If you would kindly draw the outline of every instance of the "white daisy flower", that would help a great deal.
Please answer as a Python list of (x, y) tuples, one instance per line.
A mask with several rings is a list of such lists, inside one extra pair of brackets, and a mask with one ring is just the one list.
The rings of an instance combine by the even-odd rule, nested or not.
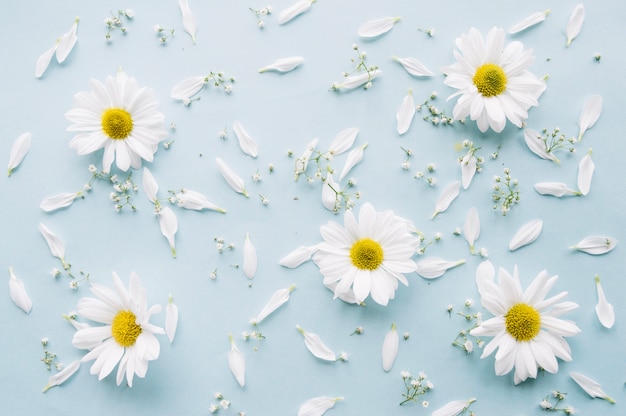
[(479, 265), (476, 274), (476, 281), (481, 298), (482, 305), (495, 316), (482, 322), (479, 326), (471, 331), (472, 336), (490, 336), (494, 337), (484, 348), (481, 358), (489, 356), (498, 348), (495, 358), (495, 375), (505, 375), (515, 368), (514, 381), (516, 385), (528, 378), (536, 378), (538, 367), (550, 373), (556, 373), (558, 369), (557, 357), (567, 362), (572, 360), (570, 349), (564, 338), (578, 334), (580, 330), (573, 321), (559, 319), (560, 316), (579, 307), (574, 302), (559, 302), (567, 296), (567, 292), (562, 292), (545, 300), (545, 297), (559, 276), (551, 276), (544, 270), (538, 274), (528, 288), (524, 291), (521, 286), (516, 266), (512, 277), (506, 270), (500, 268), (498, 274), (499, 284), (494, 283), (495, 271), (490, 262), (486, 261)]
[(110, 374), (114, 367), (118, 364), (117, 386), (125, 379), (131, 388), (134, 375), (143, 378), (146, 374), (149, 361), (157, 359), (160, 352), (160, 343), (154, 334), (164, 334), (164, 330), (149, 323), (150, 316), (160, 311), (162, 306), (156, 304), (148, 309), (145, 289), (141, 285), (138, 275), (133, 272), (130, 277), (129, 289), (127, 290), (118, 275), (114, 271), (113, 276), (115, 290), (92, 282), (91, 289), (96, 298), (86, 297), (79, 300), (76, 311), (80, 316), (105, 325), (86, 327), (77, 331), (71, 342), (77, 348), (91, 350), (80, 360), (84, 362), (95, 360), (90, 370), (90, 374), (98, 374), (99, 381)]
[(142, 159), (151, 162), (160, 142), (167, 136), (167, 131), (163, 123), (164, 115), (156, 111), (158, 103), (153, 90), (138, 86), (135, 79), (120, 70), (115, 77), (109, 76), (104, 84), (94, 79), (90, 81), (92, 92), (80, 92), (74, 95), (74, 107), (65, 114), (66, 118), (73, 123), (66, 130), (80, 132), (70, 142), (70, 147), (76, 149), (80, 156), (104, 148), (103, 163), (103, 171), (109, 172), (114, 159), (118, 168), (125, 172), (131, 167), (135, 169), (141, 167)]
[(408, 282), (403, 273), (410, 273), (416, 270), (415, 262), (411, 258), (419, 246), (419, 239), (410, 233), (408, 221), (394, 215), (393, 211), (376, 212), (372, 204), (366, 203), (360, 209), (358, 221), (350, 210), (344, 214), (344, 228), (333, 221), (321, 227), (320, 231), (325, 241), (318, 246), (318, 251), (311, 257), (324, 277), (323, 283), (328, 287), (336, 284), (334, 290), (335, 298), (353, 292), (357, 303), (362, 303), (370, 294), (374, 301), (385, 306), (389, 300), (394, 298), (399, 281), (408, 286)]
[(453, 110), (453, 117), (460, 120), (470, 116), (470, 120), (475, 120), (481, 132), (485, 132), (490, 127), (496, 132), (500, 132), (504, 129), (507, 119), (519, 128), (528, 117), (528, 108), (538, 105), (538, 99), (545, 89), (545, 83), (527, 70), (534, 59), (532, 49), (524, 50), (521, 42), (515, 41), (504, 46), (505, 30), (493, 27), (489, 32), (485, 41), (479, 31), (474, 28), (456, 40), (458, 51), (454, 51), (457, 62), (441, 69), (446, 75), (445, 84), (459, 90), (450, 97), (460, 96)]

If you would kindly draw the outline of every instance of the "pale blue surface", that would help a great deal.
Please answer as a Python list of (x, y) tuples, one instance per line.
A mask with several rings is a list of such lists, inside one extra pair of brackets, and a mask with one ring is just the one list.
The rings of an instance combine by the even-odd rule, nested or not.
[[(537, 403), (553, 389), (569, 393), (565, 402), (583, 414), (624, 415), (626, 368), (623, 356), (626, 282), (623, 277), (625, 236), (623, 159), (626, 152), (623, 128), (626, 7), (612, 0), (586, 2), (587, 19), (578, 38), (566, 49), (564, 28), (576, 3), (531, 1), (503, 6), (496, 1), (317, 1), (308, 13), (280, 27), (276, 16), (293, 0), (278, 0), (262, 31), (247, 6), (264, 7), (266, 2), (189, 1), (199, 23), (196, 46), (184, 32), (177, 2), (41, 1), (14, 1), (0, 16), (3, 37), (0, 161), (7, 161), (12, 143), (23, 131), (32, 131), (33, 147), (13, 177), (0, 179), (1, 211), (0, 270), (12, 267), (25, 284), (35, 305), (28, 316), (14, 306), (5, 287), (0, 307), (2, 317), (0, 403), (3, 414), (92, 415), (205, 415), (217, 390), (233, 403), (219, 414), (292, 415), (307, 398), (323, 395), (346, 397), (328, 415), (392, 415), (427, 414), (451, 400), (478, 398), (472, 409), (481, 415), (542, 415)], [(343, 304), (322, 286), (319, 270), (311, 262), (293, 270), (280, 268), (278, 260), (298, 246), (320, 242), (319, 227), (330, 220), (343, 221), (321, 207), (319, 187), (293, 181), (293, 161), (285, 155), (289, 148), (299, 155), (314, 136), (324, 150), (339, 130), (358, 126), (357, 145), (369, 143), (363, 163), (352, 172), (364, 199), (380, 210), (389, 209), (413, 221), (429, 237), (440, 231), (444, 239), (427, 249), (427, 255), (452, 259), (465, 258), (467, 263), (430, 282), (414, 274), (385, 309), (370, 300), (365, 308)], [(453, 104), (440, 74), (428, 79), (411, 78), (390, 56), (414, 56), (434, 71), (453, 62), (454, 39), (474, 26), (484, 33), (494, 25), (507, 28), (527, 15), (550, 7), (552, 12), (544, 23), (506, 40), (519, 40), (535, 51), (534, 74), (551, 74), (539, 107), (530, 111), (529, 128), (560, 127), (567, 135), (576, 135), (579, 112), (588, 96), (601, 93), (605, 104), (602, 116), (571, 157), (561, 152), (561, 166), (539, 159), (524, 147), (522, 131), (509, 125), (502, 134), (481, 134), (474, 125), (436, 128), (416, 117), (409, 133), (399, 138), (395, 130), (395, 112), (410, 87), (417, 102), (438, 90), (438, 105), (451, 115)], [(138, 212), (114, 213), (107, 184), (98, 181), (92, 192), (69, 208), (49, 215), (38, 209), (42, 198), (62, 192), (78, 191), (89, 178), (88, 164), (101, 165), (102, 152), (80, 157), (67, 145), (71, 137), (64, 114), (72, 106), (74, 93), (89, 90), (88, 80), (114, 74), (119, 67), (156, 92), (167, 123), (177, 123), (172, 149), (160, 149), (150, 167), (164, 198), (166, 189), (186, 187), (200, 192), (229, 213), (175, 211), (178, 218), (177, 259), (173, 259), (142, 189), (134, 197)], [(569, 339), (574, 361), (560, 364), (558, 375), (544, 374), (515, 387), (511, 376), (494, 376), (494, 355), (480, 361), (480, 350), (469, 356), (449, 344), (466, 323), (445, 313), (448, 303), (460, 307), (467, 297), (479, 302), (473, 276), (481, 258), (469, 256), (466, 241), (451, 234), (474, 205), (483, 223), (477, 246), (488, 248), (490, 261), (509, 270), (517, 264), (525, 287), (541, 269), (561, 276), (551, 294), (566, 290), (580, 308), (566, 317), (578, 323), (583, 333)], [(50, 374), (40, 362), (42, 336), (50, 339), (49, 348), (66, 364), (84, 354), (71, 346), (73, 329), (60, 315), (74, 309), (79, 298), (90, 295), (86, 284), (71, 292), (67, 277), (54, 281), (49, 270), (58, 266), (36, 227), (42, 221), (66, 243), (66, 258), (101, 284), (111, 285), (110, 273), (116, 270), (126, 283), (131, 270), (139, 273), (151, 303), (165, 304), (171, 292), (181, 312), (178, 333), (173, 345), (161, 336), (161, 357), (150, 364), (146, 379), (135, 378), (133, 389), (115, 386), (114, 374), (99, 383), (87, 364), (65, 385), (41, 394)], [(241, 390), (227, 368), (228, 334), (252, 330), (247, 321), (258, 312), (273, 292), (297, 283), (290, 301), (261, 325), (266, 338), (254, 353), (254, 342), (236, 341), (247, 359), (247, 385)], [(499, 159), (486, 161), (483, 170), (447, 211), (431, 222), (434, 202), (445, 185), (461, 178), (454, 143), (473, 139), (486, 159), (501, 144)], [(189, 109), (168, 97), (175, 82), (212, 70), (238, 78), (231, 96), (210, 88)], [(327, 90), (350, 66), (355, 41), (384, 72), (371, 90), (337, 94)], [(531, 186), (538, 181), (561, 181), (575, 187), (578, 162), (591, 146), (596, 170), (588, 197), (559, 199), (537, 195)], [(53, 62), (41, 81), (34, 78), (35, 61), (71, 24), (80, 15), (77, 46), (63, 66)], [(519, 181), (523, 200), (504, 218), (490, 207), (492, 177), (506, 166)], [(403, 389), (399, 371), (404, 369), (416, 374), (423, 369), (436, 388), (424, 398), (432, 403), (428, 410), (413, 402), (399, 408)], [(305, 348), (295, 324), (320, 335), (333, 351), (350, 353), (349, 362), (329, 364), (315, 359)], [(380, 344), (392, 322), (411, 339), (401, 342), (398, 358), (389, 374), (381, 369)], [(618, 321), (610, 331), (601, 327), (595, 316), (594, 274), (599, 274), (608, 297), (615, 307)], [(571, 251), (567, 248), (588, 235), (609, 235), (621, 241), (615, 251), (599, 257)], [(511, 254), (506, 247), (517, 228), (534, 217), (544, 220), (544, 232), (534, 244)], [(358, 39), (356, 29), (367, 20), (394, 15), (404, 18), (389, 33), (371, 41)], [(242, 262), (242, 245), (247, 231), (259, 252), (258, 272), (250, 287), (243, 273), (229, 265)], [(576, 370), (597, 379), (618, 404), (588, 398), (567, 375)], [(107, 45), (103, 21), (110, 11), (129, 7), (136, 12), (125, 37), (117, 31)], [(245, 179), (251, 199), (234, 193), (221, 178), (213, 161), (219, 155)], [(304, 55), (305, 64), (289, 74), (258, 74), (257, 69), (281, 57)], [(231, 125), (237, 119), (259, 143), (259, 157), (253, 160), (239, 150)], [(434, 161), (439, 185), (431, 189), (411, 177)], [(160, 45), (152, 28), (157, 23), (177, 31), (167, 45)], [(220, 235), (238, 248), (219, 255), (212, 240)], [(400, 146), (414, 150), (410, 171), (399, 168), (404, 156)], [(230, 126), (228, 141), (217, 138), (224, 125)], [(264, 180), (254, 185), (249, 176), (258, 169)], [(261, 205), (258, 192), (272, 200), (268, 208)], [(366, 329), (362, 336), (348, 336), (359, 325)], [(432, 39), (416, 28), (435, 28)], [(344, 155), (333, 164), (337, 170), (343, 165)], [(269, 162), (276, 166), (273, 175), (266, 172)], [(161, 326), (163, 312), (152, 320)], [(135, 181), (141, 185), (141, 172), (134, 173)], [(208, 277), (217, 268), (217, 281)]]

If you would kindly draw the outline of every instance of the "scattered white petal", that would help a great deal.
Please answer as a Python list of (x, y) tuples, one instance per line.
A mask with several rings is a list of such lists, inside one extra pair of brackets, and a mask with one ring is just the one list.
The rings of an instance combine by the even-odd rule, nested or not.
[(335, 403), (340, 400), (343, 400), (343, 397), (317, 397), (308, 400), (300, 406), (297, 416), (322, 416), (328, 410), (334, 407)]
[(345, 77), (341, 83), (334, 83), (331, 88), (335, 90), (345, 89), (350, 90), (358, 87), (376, 78), (382, 74), (382, 70), (376, 69), (368, 74), (367, 72), (356, 75)]
[(44, 74), (48, 67), (56, 50), (57, 44), (45, 52), (37, 59), (35, 74), (36, 78), (40, 78)]
[(617, 240), (613, 238), (609, 237), (599, 236), (591, 236), (585, 238), (575, 245), (571, 246), (570, 249), (575, 249), (589, 254), (596, 255), (600, 255), (609, 252), (614, 249), (617, 244)]
[(421, 276), (425, 278), (430, 279), (436, 278), (441, 276), (449, 269), (461, 265), (465, 263), (464, 259), (453, 261), (448, 261), (441, 258), (435, 257), (429, 257), (416, 262), (416, 272)]
[(595, 278), (598, 300), (595, 308), (596, 314), (601, 324), (608, 329), (612, 328), (615, 322), (615, 316), (614, 307), (607, 300), (603, 289), (601, 285), (599, 276), (596, 276)]
[(59, 237), (50, 230), (43, 224), (39, 222), (39, 230), (48, 245), (52, 255), (60, 260), (65, 265), (65, 259), (64, 257), (65, 253), (65, 249), (64, 244)]
[(27, 132), (19, 136), (14, 143), (12, 147), (8, 164), (8, 176), (11, 176), (13, 170), (19, 166), (31, 147), (31, 133)]
[(283, 58), (278, 59), (273, 63), (261, 68), (257, 71), (260, 73), (271, 71), (283, 72), (288, 72), (293, 70), (299, 66), (304, 62), (304, 58), (301, 56), (293, 56), (295, 57)]
[[(296, 161), (296, 170), (297, 174), (301, 173), (305, 173), (308, 166), (309, 160), (311, 155), (315, 149), (320, 139), (316, 137), (308, 144), (305, 150), (301, 156)], [(296, 179), (298, 178), (296, 174)]]
[(582, 2), (575, 7), (569, 20), (566, 27), (566, 37), (567, 39), (566, 46), (569, 46), (573, 40), (577, 37), (580, 32), (583, 23), (585, 18), (585, 14), (584, 7)]
[(18, 307), (28, 314), (32, 308), (32, 301), (27, 293), (23, 282), (16, 277), (12, 268), (9, 268), (9, 283), (10, 297)]
[(80, 193), (62, 193), (49, 197), (45, 198), (40, 204), (40, 208), (45, 211), (48, 212), (54, 211), (71, 205), (78, 196), (80, 196)]
[(547, 152), (546, 147), (544, 141), (540, 138), (542, 137), (539, 133), (532, 129), (524, 129), (524, 139), (527, 146), (531, 151), (542, 159), (551, 160), (557, 163), (561, 162), (551, 152)]
[(80, 18), (76, 18), (71, 28), (68, 32), (61, 36), (57, 44), (56, 51), (56, 58), (59, 63), (63, 63), (69, 55), (73, 49), (77, 41), (77, 26)]
[(409, 57), (407, 58), (400, 58), (396, 56), (392, 56), (392, 60), (401, 64), (406, 71), (410, 74), (417, 77), (432, 76), (434, 75), (432, 71), (419, 61), (417, 59)]
[(256, 249), (249, 237), (249, 233), (247, 233), (245, 241), (243, 247), (243, 271), (246, 276), (250, 279), (254, 278), (257, 268), (257, 254)]
[(206, 77), (202, 76), (194, 76), (185, 79), (175, 84), (170, 93), (171, 97), (178, 100), (184, 101), (188, 100), (199, 92), (204, 86), (207, 82)]
[(608, 401), (613, 404), (615, 403), (615, 400), (610, 397), (602, 390), (601, 385), (594, 380), (580, 373), (576, 372), (570, 372), (570, 376), (587, 394), (593, 398), (600, 398)]
[(510, 27), (508, 31), (509, 34), (514, 34), (522, 31), (528, 28), (544, 21), (551, 10), (547, 9), (546, 11), (542, 12), (536, 12)]
[(216, 163), (221, 174), (227, 183), (231, 188), (237, 192), (242, 194), (247, 197), (250, 197), (245, 189), (243, 179), (236, 174), (221, 158), (217, 157), (216, 159)]
[(336, 357), (332, 350), (331, 350), (321, 341), (320, 337), (316, 334), (307, 332), (298, 325), (295, 326), (302, 335), (303, 335), (304, 339), (305, 345), (310, 352), (316, 357), (326, 361), (336, 361)]
[(142, 184), (144, 191), (149, 201), (156, 205), (157, 199), (158, 185), (156, 181), (151, 173), (146, 166), (143, 170)]
[(465, 238), (468, 243), (470, 248), (470, 252), (474, 253), (474, 243), (478, 238), (480, 234), (480, 221), (478, 213), (476, 209), (472, 207), (467, 214), (465, 222), (463, 228), (463, 233)]
[(336, 156), (342, 154), (350, 149), (353, 145), (359, 131), (359, 128), (347, 128), (338, 133), (331, 143), (328, 150), (331, 155)]
[(296, 287), (296, 285), (293, 285), (288, 288), (282, 289), (275, 292), (257, 316), (251, 320), (252, 325), (256, 325), (260, 323), (268, 316), (289, 300), (290, 294)]
[(233, 129), (238, 139), (240, 147), (244, 153), (254, 158), (256, 158), (258, 154), (258, 148), (257, 144), (253, 138), (248, 134), (239, 121), (235, 121), (233, 124)]
[(436, 410), (432, 414), (432, 416), (456, 416), (462, 413), (466, 409), (468, 408), (470, 404), (477, 400), (473, 398), (467, 401), (459, 400), (451, 401), (442, 407)]
[(391, 30), (396, 23), (402, 19), (399, 17), (385, 17), (366, 22), (359, 28), (357, 34), (362, 37), (366, 38), (370, 38), (379, 36)]
[(462, 181), (463, 189), (468, 189), (474, 176), (477, 171), (477, 164), (476, 157), (470, 152), (466, 153), (460, 161), (462, 177)]
[(279, 262), (280, 265), (289, 268), (296, 268), (302, 264), (306, 262), (311, 260), (312, 255), (318, 250), (318, 246), (316, 245), (314, 246), (301, 246), (294, 250), (286, 256), (282, 258)]
[(173, 342), (176, 333), (179, 313), (177, 305), (173, 302), (173, 298), (170, 294), (168, 301), (168, 303), (165, 309), (165, 332), (171, 344)]
[(339, 177), (339, 181), (342, 181), (351, 170), (355, 166), (362, 161), (364, 155), (364, 151), (368, 145), (367, 143), (352, 150), (348, 155), (345, 162)]
[(392, 323), (391, 329), (387, 332), (384, 338), (382, 346), (382, 363), (384, 371), (389, 372), (393, 365), (398, 353), (399, 343), (399, 336), (396, 327), (395, 323)]
[(578, 189), (582, 195), (586, 195), (589, 193), (592, 179), (595, 168), (595, 165), (591, 158), (591, 148), (586, 155), (582, 159), (579, 164), (578, 181)]
[(449, 206), (459, 194), (461, 185), (460, 180), (455, 182), (451, 183), (443, 190), (435, 204), (435, 210), (431, 218), (434, 219), (438, 214), (447, 210)]
[(47, 384), (42, 390), (45, 394), (50, 388), (60, 385), (66, 381), (74, 374), (79, 370), (81, 364), (81, 360), (75, 360), (66, 366), (60, 371), (50, 377)]
[(183, 23), (183, 27), (186, 32), (190, 35), (194, 44), (195, 44), (196, 40), (196, 29), (197, 31), (196, 18), (192, 13), (189, 7), (188, 0), (179, 0), (179, 5), (182, 13)]
[(341, 194), (340, 196), (341, 189), (339, 185), (335, 182), (331, 173), (328, 173), (326, 179), (323, 183), (322, 190), (322, 203), (324, 207), (328, 210), (333, 212), (337, 212), (341, 199)]
[(309, 10), (311, 6), (316, 0), (298, 0), (297, 2), (280, 12), (278, 19), (278, 23), (282, 25), (290, 21), (299, 15)]
[(508, 248), (511, 252), (531, 243), (537, 239), (542, 231), (543, 223), (544, 222), (538, 219), (535, 219), (523, 225), (516, 233), (510, 242)]
[(570, 189), (566, 184), (558, 182), (542, 182), (534, 185), (534, 189), (541, 195), (548, 195), (557, 197), (570, 196), (574, 195), (577, 196), (581, 195), (581, 193), (577, 191)]
[(204, 195), (198, 192), (192, 190), (186, 189), (181, 189), (180, 192), (175, 193), (175, 197), (179, 206), (186, 209), (195, 210), (200, 211), (204, 209), (208, 209), (222, 213), (226, 213), (226, 210), (209, 201)]
[(175, 235), (178, 229), (178, 225), (177, 218), (174, 212), (168, 207), (162, 207), (159, 214), (159, 218), (160, 228), (162, 233), (167, 239), (171, 249), (173, 257), (176, 257), (175, 240)]
[(228, 364), (231, 371), (237, 381), (241, 387), (245, 387), (245, 372), (246, 366), (245, 361), (245, 357), (236, 346), (234, 339), (231, 334), (229, 337), (230, 342), (231, 346), (231, 349), (228, 354)]
[(579, 129), (578, 141), (581, 141), (584, 133), (594, 125), (601, 115), (603, 102), (601, 95), (592, 95), (586, 102), (580, 115), (578, 123)]
[(398, 109), (396, 114), (397, 126), (397, 132), (401, 135), (407, 132), (409, 129), (415, 114), (416, 110), (415, 102), (414, 102), (412, 89), (409, 89), (408, 93), (404, 98), (402, 103)]

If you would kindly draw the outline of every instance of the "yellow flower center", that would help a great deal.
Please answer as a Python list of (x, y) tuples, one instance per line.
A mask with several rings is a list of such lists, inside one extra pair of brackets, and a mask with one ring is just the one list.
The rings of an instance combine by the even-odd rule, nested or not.
[(133, 127), (133, 121), (130, 113), (122, 108), (110, 108), (105, 110), (102, 116), (101, 122), (102, 128), (105, 134), (112, 139), (120, 140), (128, 137), (132, 131)]
[(383, 261), (384, 257), (384, 253), (380, 244), (372, 239), (365, 238), (359, 240), (354, 243), (350, 250), (350, 257), (353, 265), (362, 270), (374, 270), (378, 268)]
[(505, 315), (505, 324), (507, 332), (518, 341), (530, 341), (540, 332), (541, 320), (540, 313), (532, 306), (523, 303), (519, 303), (511, 307)]
[(481, 66), (477, 69), (472, 80), (476, 86), (480, 94), (486, 97), (491, 97), (496, 96), (505, 91), (507, 83), (507, 78), (503, 69), (497, 65), (488, 63)]
[(124, 310), (117, 313), (112, 322), (112, 336), (118, 344), (124, 347), (129, 347), (135, 344), (136, 340), (142, 332), (141, 326), (136, 323), (136, 317), (131, 311)]

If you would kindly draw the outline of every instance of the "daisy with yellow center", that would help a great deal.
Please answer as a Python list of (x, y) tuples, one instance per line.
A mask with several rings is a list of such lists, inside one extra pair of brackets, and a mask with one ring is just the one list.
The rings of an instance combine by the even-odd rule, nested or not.
[(453, 51), (457, 62), (450, 66), (440, 68), (446, 76), (445, 84), (459, 90), (449, 98), (460, 96), (453, 110), (453, 118), (464, 119), (468, 116), (477, 123), (478, 128), (484, 133), (489, 127), (496, 132), (500, 132), (504, 129), (507, 119), (519, 128), (528, 117), (528, 111), (530, 107), (538, 105), (538, 99), (545, 89), (545, 83), (527, 69), (535, 59), (531, 50), (524, 50), (521, 42), (515, 41), (504, 47), (504, 29), (494, 27), (488, 32), (486, 42), (479, 31), (474, 28), (456, 40), (457, 50)]
[(394, 298), (399, 281), (406, 285), (409, 283), (403, 273), (415, 272), (416, 266), (412, 258), (419, 246), (419, 239), (410, 232), (409, 222), (396, 216), (390, 211), (377, 213), (371, 204), (365, 203), (359, 211), (358, 223), (352, 211), (347, 211), (344, 215), (344, 227), (332, 221), (321, 227), (320, 231), (325, 241), (321, 243), (312, 258), (324, 276), (323, 283), (333, 291), (336, 297), (361, 304), (369, 295), (378, 304), (387, 305), (388, 301)]
[(545, 298), (559, 276), (550, 277), (546, 271), (540, 272), (527, 289), (523, 292), (516, 267), (512, 276), (505, 270), (500, 268), (498, 273), (499, 283), (494, 283), (495, 271), (490, 261), (484, 261), (477, 269), (476, 280), (482, 304), (494, 317), (484, 321), (476, 328), (471, 331), (472, 336), (490, 336), (494, 337), (484, 348), (481, 358), (485, 358), (498, 349), (495, 358), (495, 375), (505, 375), (515, 368), (514, 381), (516, 385), (528, 378), (536, 378), (538, 367), (550, 373), (556, 373), (558, 369), (557, 357), (567, 362), (572, 360), (570, 348), (564, 338), (575, 335), (581, 331), (573, 321), (558, 319), (562, 315), (579, 307), (573, 302), (561, 302), (566, 296), (568, 292), (562, 292), (550, 298)]
[(155, 334), (163, 334), (165, 330), (149, 323), (150, 316), (160, 311), (161, 307), (157, 305), (147, 308), (145, 290), (141, 285), (137, 273), (131, 273), (129, 289), (127, 291), (117, 273), (113, 273), (115, 290), (94, 283), (90, 286), (95, 298), (83, 298), (78, 302), (77, 311), (80, 316), (102, 324), (98, 326), (85, 325), (74, 334), (72, 344), (77, 348), (91, 350), (82, 358), (83, 362), (95, 360), (90, 370), (91, 374), (98, 374), (99, 381), (109, 375), (118, 364), (117, 381), (118, 386), (126, 378), (127, 383), (131, 388), (134, 375), (143, 378), (147, 371), (149, 361), (157, 359), (160, 352), (160, 344)]
[(120, 70), (115, 77), (109, 76), (104, 84), (95, 79), (91, 80), (92, 92), (79, 92), (74, 96), (75, 102), (73, 108), (64, 115), (73, 123), (67, 130), (81, 132), (70, 141), (70, 147), (76, 149), (79, 155), (89, 154), (104, 147), (103, 170), (108, 173), (114, 160), (119, 169), (126, 171), (131, 167), (135, 169), (141, 167), (142, 159), (151, 162), (160, 142), (168, 135), (163, 123), (164, 116), (156, 110), (158, 105), (153, 90), (145, 88), (139, 88), (135, 79)]

